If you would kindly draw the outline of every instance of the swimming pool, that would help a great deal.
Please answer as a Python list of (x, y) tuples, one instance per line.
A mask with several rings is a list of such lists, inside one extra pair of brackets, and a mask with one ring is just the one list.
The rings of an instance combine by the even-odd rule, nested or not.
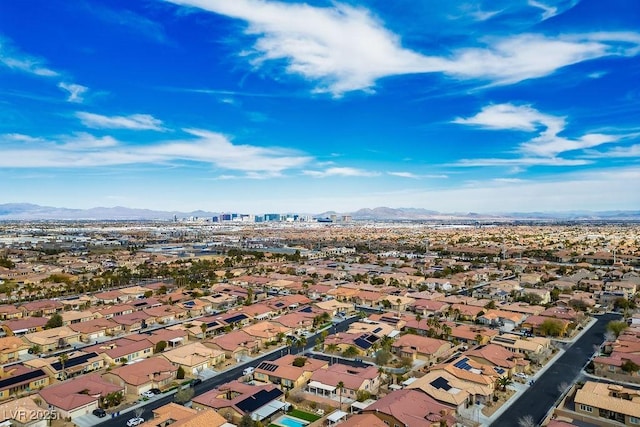
[(285, 427), (304, 427), (309, 424), (309, 422), (296, 418), (285, 415), (283, 415), (283, 416), (273, 422), (274, 424), (279, 425)]

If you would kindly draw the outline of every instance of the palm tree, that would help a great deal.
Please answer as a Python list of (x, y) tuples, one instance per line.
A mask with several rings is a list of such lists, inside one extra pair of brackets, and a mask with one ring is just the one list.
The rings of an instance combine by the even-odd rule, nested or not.
[(342, 409), (342, 392), (344, 388), (344, 384), (343, 381), (339, 381), (336, 387), (339, 391), (339, 395), (340, 409)]
[(500, 377), (497, 381), (497, 384), (502, 391), (506, 391), (506, 387), (509, 385), (513, 383), (513, 381), (510, 377), (506, 376), (502, 376), (504, 377)]
[(334, 343), (332, 343), (327, 345), (327, 351), (331, 353), (335, 353), (338, 349), (338, 345)]
[(68, 354), (64, 353), (59, 355), (59, 361), (61, 365), (61, 369), (63, 374), (63, 377), (66, 381), (67, 377), (65, 366), (66, 362), (70, 359), (69, 358)]
[(299, 340), (298, 344), (298, 348), (303, 352), (304, 352), (305, 347), (307, 344), (307, 338), (305, 337), (301, 337)]
[(206, 338), (206, 334), (208, 327), (206, 323), (202, 323), (200, 326), (202, 333), (203, 338)]

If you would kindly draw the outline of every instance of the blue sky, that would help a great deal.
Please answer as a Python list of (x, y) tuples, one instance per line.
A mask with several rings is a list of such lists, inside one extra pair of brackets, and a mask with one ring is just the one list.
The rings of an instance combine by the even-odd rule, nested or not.
[(377, 206), (424, 208), (448, 212), (607, 210), (640, 209), (640, 6), (636, 0), (495, 0), (477, 1), (405, 0), (334, 1), (188, 0), (24, 0), (0, 2), (0, 178), (3, 183), (0, 203), (23, 202), (78, 208), (113, 206), (174, 210), (238, 211), (247, 213), (348, 211)]

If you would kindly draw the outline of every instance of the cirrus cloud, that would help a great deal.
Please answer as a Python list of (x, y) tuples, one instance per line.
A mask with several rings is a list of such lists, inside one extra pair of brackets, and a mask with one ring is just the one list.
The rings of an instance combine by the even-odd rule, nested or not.
[[(339, 96), (350, 91), (371, 89), (379, 79), (390, 76), (418, 73), (440, 73), (458, 80), (478, 80), (492, 84), (512, 84), (528, 79), (547, 76), (564, 67), (581, 62), (608, 56), (636, 56), (640, 50), (640, 33), (608, 32), (550, 36), (535, 33), (487, 38), (476, 45), (465, 47), (449, 47), (447, 54), (422, 53), (403, 47), (399, 36), (389, 30), (368, 9), (336, 3), (331, 7), (315, 7), (308, 5), (259, 0), (166, 0), (179, 5), (198, 8), (248, 22), (247, 34), (256, 40), (251, 50), (243, 49), (239, 56), (258, 68), (267, 62), (284, 63), (286, 73), (297, 75), (315, 83), (317, 92), (326, 92)], [(548, 9), (547, 16), (553, 11)]]

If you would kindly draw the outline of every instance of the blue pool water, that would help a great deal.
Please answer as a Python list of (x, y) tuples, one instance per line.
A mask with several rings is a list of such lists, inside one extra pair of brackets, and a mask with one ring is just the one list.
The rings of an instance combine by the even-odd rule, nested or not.
[(290, 417), (285, 415), (275, 421), (274, 424), (276, 424), (280, 425), (284, 427), (304, 427), (309, 423), (307, 422), (296, 418)]

